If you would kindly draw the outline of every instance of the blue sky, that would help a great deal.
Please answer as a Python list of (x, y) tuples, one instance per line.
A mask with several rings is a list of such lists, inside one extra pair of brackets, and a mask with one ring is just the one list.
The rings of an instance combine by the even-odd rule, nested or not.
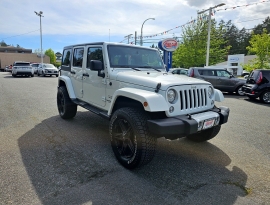
[[(0, 41), (4, 40), (7, 44), (15, 46), (19, 45), (24, 48), (35, 50), (40, 49), (40, 19), (33, 11), (43, 11), (42, 24), (42, 43), (44, 51), (50, 48), (55, 52), (61, 52), (64, 46), (81, 43), (106, 41), (127, 43), (125, 36), (131, 34), (135, 35), (135, 30), (140, 35), (142, 23), (149, 18), (155, 18), (155, 20), (150, 20), (146, 21), (143, 27), (143, 36), (148, 36), (160, 34), (154, 37), (144, 38), (149, 43), (143, 44), (146, 46), (163, 39), (181, 35), (181, 26), (189, 22), (197, 17), (197, 12), (214, 6), (221, 3), (227, 4), (216, 9), (216, 13), (212, 17), (219, 21), (222, 19), (226, 22), (230, 20), (240, 29), (244, 27), (249, 29), (262, 22), (266, 17), (270, 15), (270, 0), (254, 0), (187, 0), (115, 0), (53, 0), (1, 0), (0, 5)], [(164, 31), (171, 30), (168, 33), (161, 35)], [(134, 42), (134, 38), (130, 38), (130, 42)]]

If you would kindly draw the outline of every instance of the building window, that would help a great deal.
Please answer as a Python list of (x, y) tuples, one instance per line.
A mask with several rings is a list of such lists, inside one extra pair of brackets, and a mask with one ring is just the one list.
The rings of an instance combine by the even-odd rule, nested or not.
[(238, 66), (238, 63), (231, 63), (231, 66)]

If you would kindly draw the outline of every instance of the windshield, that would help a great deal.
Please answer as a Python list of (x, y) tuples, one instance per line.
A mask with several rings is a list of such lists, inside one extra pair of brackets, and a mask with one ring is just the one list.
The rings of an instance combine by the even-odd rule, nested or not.
[(50, 64), (43, 64), (43, 67), (46, 68), (54, 68), (54, 65)]
[(164, 69), (163, 62), (157, 50), (154, 50), (143, 48), (134, 47), (130, 46), (108, 45), (108, 52), (109, 56), (110, 64), (111, 67), (124, 68), (147, 68)]

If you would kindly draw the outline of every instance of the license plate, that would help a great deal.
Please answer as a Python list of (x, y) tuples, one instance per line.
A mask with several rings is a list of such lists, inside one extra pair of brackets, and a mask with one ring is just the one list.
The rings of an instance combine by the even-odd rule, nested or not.
[(204, 122), (203, 129), (205, 129), (209, 128), (213, 126), (215, 121), (214, 119), (210, 119), (208, 120), (207, 120)]

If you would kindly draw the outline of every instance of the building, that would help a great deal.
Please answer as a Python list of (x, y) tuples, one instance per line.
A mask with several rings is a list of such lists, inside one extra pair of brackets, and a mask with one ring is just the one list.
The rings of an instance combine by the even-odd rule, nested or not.
[[(0, 68), (4, 70), (5, 66), (13, 64), (16, 61), (36, 62), (41, 62), (41, 56), (36, 54), (37, 53), (32, 53), (32, 49), (25, 49), (20, 47), (6, 46), (0, 46)], [(50, 59), (49, 56), (44, 55), (43, 60), (44, 63), (50, 63)]]
[(243, 74), (243, 69), (242, 65), (249, 63), (249, 61), (254, 59), (255, 57), (256, 59), (256, 55), (252, 55), (244, 56), (244, 54), (238, 54), (234, 55), (228, 55), (227, 61), (220, 63), (217, 64), (212, 66), (208, 66), (206, 67), (213, 68), (225, 68), (234, 75), (237, 76), (241, 76), (242, 72)]

